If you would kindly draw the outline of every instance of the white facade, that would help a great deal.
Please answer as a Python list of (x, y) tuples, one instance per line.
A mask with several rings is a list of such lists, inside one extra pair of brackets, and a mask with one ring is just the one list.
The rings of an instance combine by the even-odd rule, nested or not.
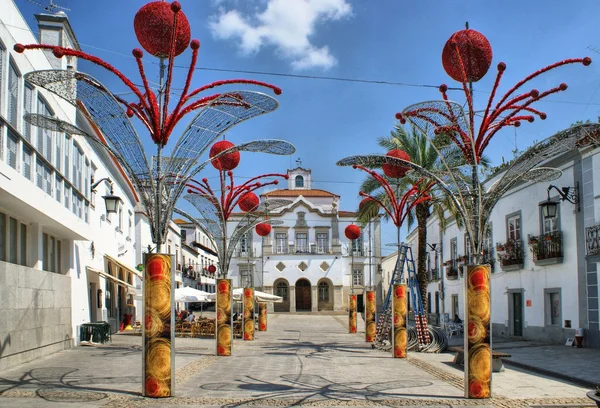
[(209, 266), (213, 265), (218, 269), (218, 259), (214, 244), (209, 237), (192, 223), (179, 219), (173, 220), (181, 228), (181, 234), (183, 253), (183, 280), (184, 286), (189, 286), (206, 292), (215, 293), (215, 273), (209, 271)]
[[(29, 44), (37, 41), (13, 1), (0, 0), (0, 164), (0, 338), (3, 352), (0, 358), (0, 369), (13, 366), (71, 346), (78, 340), (77, 327), (86, 321), (107, 320), (115, 331), (123, 318), (125, 305), (130, 302), (134, 293), (133, 211), (136, 200), (135, 194), (120, 169), (105, 152), (98, 151), (80, 137), (71, 138), (62, 133), (48, 131), (28, 125), (22, 118), (27, 113), (41, 113), (53, 116), (93, 131), (83, 119), (77, 116), (73, 106), (49, 93), (26, 84), (23, 78), (26, 73), (35, 70), (75, 67), (76, 60), (69, 58), (59, 60), (41, 51), (13, 52), (15, 43)], [(79, 47), (64, 12), (53, 15), (37, 15), (40, 33), (45, 42)], [(108, 176), (113, 181), (114, 193), (123, 199), (118, 213), (107, 217), (103, 197), (109, 190), (109, 183), (100, 183), (92, 193), (92, 176), (96, 181)]]
[[(492, 234), (488, 237), (484, 263), (492, 263), (492, 327), (494, 336), (512, 336), (561, 343), (574, 336), (576, 328), (584, 328), (587, 346), (600, 347), (600, 334), (598, 330), (598, 276), (597, 263), (600, 259), (598, 253), (592, 254), (599, 242), (596, 225), (600, 223), (598, 185), (593, 176), (600, 167), (599, 148), (583, 152), (566, 152), (543, 165), (560, 169), (563, 176), (551, 182), (523, 182), (504, 195), (493, 210), (490, 221)], [(428, 248), (428, 266), (430, 281), (428, 288), (429, 312), (432, 316), (447, 314), (450, 319), (457, 315), (464, 320), (464, 281), (461, 257), (467, 254), (464, 230), (458, 228), (455, 221), (450, 220), (445, 231), (440, 231), (438, 220), (433, 216), (428, 220), (427, 243), (435, 244), (435, 250)], [(550, 189), (550, 198), (559, 203), (557, 217), (552, 221), (544, 219), (539, 204), (547, 199), (547, 189), (551, 184), (560, 188), (578, 186), (579, 205), (561, 200), (555, 189)], [(417, 258), (417, 232), (415, 228), (407, 237)], [(593, 248), (586, 251), (586, 244)], [(522, 256), (518, 251), (522, 247)]]
[[(325, 310), (338, 311), (347, 309), (348, 296), (352, 291), (358, 295), (359, 310), (362, 304), (363, 294), (370, 284), (381, 291), (378, 271), (381, 263), (380, 248), (380, 223), (376, 220), (372, 226), (372, 245), (369, 246), (368, 231), (363, 231), (361, 239), (356, 241), (353, 252), (351, 243), (344, 235), (344, 230), (350, 223), (356, 223), (354, 212), (339, 210), (340, 197), (330, 192), (311, 188), (311, 170), (297, 168), (288, 171), (289, 179), (288, 188), (269, 192), (262, 195), (260, 200), (279, 199), (289, 200), (290, 204), (269, 213), (269, 219), (282, 222), (272, 227), (271, 233), (263, 239), (252, 229), (249, 239), (244, 239), (238, 244), (231, 262), (228, 276), (232, 278), (235, 287), (252, 287), (284, 297), (284, 302), (273, 305), (276, 312), (319, 311)], [(243, 215), (234, 213), (230, 233), (234, 227), (235, 221)]]

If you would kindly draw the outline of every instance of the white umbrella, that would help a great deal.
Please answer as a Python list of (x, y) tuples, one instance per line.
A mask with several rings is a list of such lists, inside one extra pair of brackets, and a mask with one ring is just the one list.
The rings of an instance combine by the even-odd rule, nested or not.
[[(254, 294), (255, 300), (259, 302), (271, 302), (275, 303), (282, 302), (282, 297), (263, 292), (254, 290)], [(233, 290), (233, 301), (242, 301), (243, 293), (243, 288), (238, 288)], [(214, 300), (216, 299), (216, 293), (212, 293), (214, 294), (209, 294), (208, 298)]]
[(206, 292), (189, 287), (184, 287), (180, 288), (175, 288), (175, 302), (204, 302), (208, 301), (208, 297), (210, 294)]

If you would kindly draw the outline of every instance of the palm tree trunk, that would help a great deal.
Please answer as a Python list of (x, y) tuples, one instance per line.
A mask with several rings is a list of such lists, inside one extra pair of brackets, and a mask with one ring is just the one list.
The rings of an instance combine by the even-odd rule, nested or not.
[(417, 270), (417, 276), (424, 312), (427, 313), (427, 287), (428, 283), (426, 266), (427, 252), (427, 221), (429, 214), (429, 207), (426, 203), (421, 203), (416, 205), (415, 211), (417, 220), (418, 236), (418, 247)]

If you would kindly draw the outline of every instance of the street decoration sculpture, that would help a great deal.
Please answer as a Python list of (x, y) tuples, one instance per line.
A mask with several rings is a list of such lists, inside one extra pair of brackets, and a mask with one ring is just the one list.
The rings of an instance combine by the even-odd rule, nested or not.
[[(491, 66), (492, 56), (491, 46), (483, 34), (467, 28), (453, 34), (444, 47), (442, 58), (444, 68), (450, 77), (460, 82), (466, 100), (467, 112), (463, 111), (462, 104), (448, 100), (448, 85), (440, 85), (442, 100), (421, 102), (408, 107), (395, 116), (402, 123), (408, 121), (425, 135), (440, 155), (440, 159), (445, 168), (438, 172), (428, 171), (404, 158), (376, 155), (350, 157), (339, 161), (337, 165), (362, 165), (369, 167), (394, 164), (398, 166), (404, 166), (422, 176), (436, 181), (437, 185), (448, 193), (463, 224), (470, 244), (471, 264), (479, 264), (483, 252), (490, 214), (499, 199), (518, 182), (525, 179), (550, 179), (557, 172), (535, 167), (556, 154), (574, 149), (584, 143), (599, 142), (600, 126), (595, 124), (576, 126), (560, 132), (530, 148), (510, 164), (494, 181), (489, 187), (484, 186), (479, 166), (480, 161), (494, 136), (505, 127), (519, 127), (524, 121), (532, 122), (537, 118), (546, 119), (547, 114), (531, 106), (537, 101), (567, 89), (564, 83), (542, 92), (536, 89), (519, 91), (530, 81), (549, 71), (562, 66), (579, 63), (587, 67), (591, 62), (590, 57), (562, 60), (536, 71), (515, 84), (496, 103), (496, 95), (507, 64), (500, 62), (497, 66), (497, 75), (482, 117), (477, 121), (473, 103), (472, 83), (482, 78)], [(479, 341), (478, 346), (485, 348), (485, 356), (478, 350), (477, 362), (489, 358), (488, 371), (483, 375), (479, 369), (477, 383), (469, 375), (469, 371), (475, 363), (469, 354), (469, 346), (474, 345), (473, 338), (475, 317), (467, 314), (465, 318), (468, 334), (465, 338), (466, 363), (465, 368), (465, 395), (469, 398), (488, 398), (491, 394), (491, 346), (488, 341), (483, 347)], [(451, 169), (444, 157), (444, 148), (454, 144), (463, 154), (466, 166)], [(478, 279), (468, 274), (464, 284), (474, 284), (471, 279)], [(489, 300), (489, 286), (484, 289)], [(481, 303), (480, 307), (492, 307)], [(489, 331), (489, 323), (484, 329)]]
[[(60, 46), (43, 44), (15, 45), (14, 50), (19, 53), (29, 50), (50, 51), (56, 58), (83, 59), (103, 68), (116, 76), (131, 94), (132, 100), (112, 92), (90, 75), (72, 69), (35, 71), (25, 75), (25, 80), (55, 94), (71, 103), (98, 129), (101, 135), (91, 135), (56, 118), (39, 114), (27, 115), (26, 120), (38, 126), (65, 132), (70, 135), (80, 135), (108, 150), (121, 166), (135, 188), (150, 224), (152, 239), (159, 254), (165, 241), (169, 224), (176, 202), (184, 191), (186, 182), (201, 171), (206, 164), (198, 161), (208, 146), (222, 134), (243, 121), (275, 110), (279, 103), (273, 98), (256, 91), (234, 91), (218, 92), (204, 96), (205, 92), (230, 84), (246, 84), (264, 87), (278, 95), (282, 92), (278, 87), (259, 81), (240, 79), (218, 81), (192, 89), (192, 81), (200, 45), (198, 39), (191, 40), (190, 25), (178, 2), (153, 1), (143, 6), (134, 17), (135, 34), (143, 49), (159, 59), (160, 79), (158, 90), (152, 89), (146, 75), (142, 58), (144, 54), (138, 47), (133, 50), (142, 85), (138, 86), (120, 71), (104, 60), (84, 52)], [(191, 61), (183, 89), (178, 99), (172, 101), (174, 59), (189, 47), (192, 51)], [(131, 119), (137, 118), (142, 127), (147, 131), (156, 147), (150, 163)], [(191, 113), (195, 114), (168, 156), (164, 155), (164, 150), (170, 137), (181, 120)], [(156, 387), (148, 387), (146, 376), (143, 394), (147, 396), (163, 397), (172, 395), (174, 378), (158, 392)], [(146, 300), (143, 321), (148, 321), (155, 306), (152, 300)], [(172, 347), (170, 357), (159, 362), (171, 369), (174, 355)], [(144, 371), (149, 363), (148, 348), (144, 348)], [(163, 327), (173, 341), (173, 328), (167, 325)], [(144, 327), (144, 345), (148, 339), (148, 328)], [(174, 276), (170, 276), (172, 288)]]
[(408, 315), (407, 298), (407, 285), (394, 283), (392, 286), (392, 300), (392, 319), (393, 323), (392, 328), (392, 356), (395, 358), (407, 358), (407, 321)]
[(351, 292), (349, 296), (348, 308), (349, 312), (349, 324), (348, 322), (349, 333), (353, 334), (357, 332), (357, 296), (354, 292), (354, 243), (361, 235), (360, 227), (354, 224), (351, 224), (346, 227), (344, 231), (346, 238), (350, 240), (351, 263), (350, 266), (350, 282)]

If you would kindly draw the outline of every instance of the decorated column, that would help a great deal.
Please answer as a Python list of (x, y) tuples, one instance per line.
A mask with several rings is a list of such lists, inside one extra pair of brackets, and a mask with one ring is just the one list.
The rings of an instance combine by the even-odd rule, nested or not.
[(233, 333), (232, 329), (231, 312), (232, 300), (231, 279), (217, 279), (217, 300), (216, 305), (217, 309), (216, 320), (216, 332), (217, 354), (219, 356), (230, 356), (232, 349), (232, 337)]
[(243, 291), (243, 340), (254, 340), (254, 288), (245, 288)]
[(468, 266), (465, 282), (466, 304), (466, 314), (464, 324), (466, 325), (468, 334), (465, 338), (464, 343), (466, 360), (465, 365), (465, 380), (468, 385), (465, 389), (465, 398), (489, 398), (491, 395), (492, 361), (490, 330), (491, 303), (490, 298), (490, 265), (485, 265)]
[(144, 304), (143, 313), (144, 317), (143, 340), (143, 372), (144, 378), (143, 395), (150, 397), (169, 397), (173, 395), (174, 385), (174, 333), (171, 329), (174, 322), (174, 316), (172, 312), (174, 304), (174, 264), (172, 260), (172, 255), (164, 254), (146, 254), (145, 259)]
[(393, 313), (392, 317), (393, 321), (393, 341), (392, 345), (393, 355), (394, 358), (407, 358), (407, 286), (404, 284), (394, 284), (392, 293), (393, 299), (393, 305), (392, 307)]
[(373, 342), (375, 337), (376, 329), (375, 313), (376, 311), (376, 300), (375, 291), (367, 291), (366, 294), (365, 317), (365, 342)]
[(349, 333), (356, 333), (357, 331), (357, 297), (355, 294), (351, 294), (350, 296), (349, 294)]
[(258, 330), (261, 331), (267, 331), (267, 304), (264, 302), (260, 302), (258, 303), (259, 311), (259, 319), (258, 321), (259, 325)]

